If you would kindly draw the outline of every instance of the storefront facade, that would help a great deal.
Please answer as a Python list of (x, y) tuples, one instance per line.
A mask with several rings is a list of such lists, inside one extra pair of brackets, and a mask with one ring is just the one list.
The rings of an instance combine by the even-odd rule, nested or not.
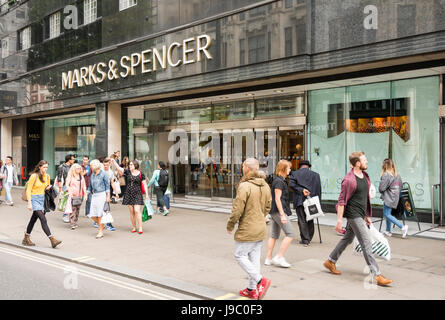
[(411, 185), (417, 208), (427, 211), (443, 207), (443, 197), (431, 187), (443, 183), (443, 128), (440, 124), (439, 105), (443, 105), (442, 75), (445, 71), (445, 23), (442, 18), (445, 8), (440, 2), (432, 0), (393, 5), (376, 0), (365, 3), (326, 0), (236, 1), (197, 0), (165, 1), (125, 1), (81, 0), (47, 1), (44, 7), (39, 1), (30, 0), (1, 10), (0, 14), (6, 28), (1, 29), (3, 77), (0, 81), (1, 157), (12, 154), (20, 158), (20, 164), (28, 170), (41, 158), (49, 160), (54, 170), (67, 153), (100, 157), (121, 149), (122, 154), (139, 160), (145, 173), (150, 176), (159, 160), (169, 162), (174, 191), (179, 196), (231, 200), (235, 195), (235, 187), (241, 176), (240, 166), (245, 157), (256, 156), (269, 177), (280, 158), (290, 159), (295, 169), (301, 159), (309, 159), (322, 177), (324, 201), (335, 201), (338, 196), (341, 179), (348, 170), (347, 155), (354, 150), (363, 150), (368, 156), (370, 173), (374, 184), (378, 184), (383, 159), (390, 157), (394, 159), (403, 179)]

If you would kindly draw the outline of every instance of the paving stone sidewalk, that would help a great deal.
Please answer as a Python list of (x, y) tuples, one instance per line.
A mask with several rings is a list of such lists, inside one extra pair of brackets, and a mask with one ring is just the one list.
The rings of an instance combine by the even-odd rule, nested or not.
[[(84, 216), (84, 210), (82, 206), (79, 228), (73, 231), (61, 218), (61, 213), (52, 212), (47, 214), (49, 225), (53, 234), (64, 242), (54, 251), (61, 254), (68, 252), (83, 257), (87, 256), (107, 263), (154, 274), (217, 290), (235, 298), (238, 291), (247, 286), (247, 276), (237, 264), (233, 256), (234, 243), (233, 236), (228, 235), (225, 228), (228, 214), (224, 212), (213, 212), (180, 208), (173, 208), (168, 216), (155, 215), (153, 219), (144, 223), (144, 231), (142, 235), (130, 233), (131, 226), (127, 207), (120, 204), (112, 204), (112, 211), (117, 231), (105, 231), (104, 239), (95, 239), (98, 230), (92, 227), (92, 221)], [(395, 281), (389, 288), (370, 286), (367, 281), (370, 277), (364, 273), (365, 265), (363, 257), (353, 254), (352, 247), (347, 248), (337, 266), (344, 273), (340, 276), (334, 276), (325, 271), (322, 264), (340, 239), (331, 226), (320, 226), (323, 243), (319, 243), (317, 230), (310, 247), (304, 247), (298, 244), (298, 238), (289, 248), (285, 258), (293, 265), (287, 269), (270, 266), (262, 266), (263, 275), (271, 279), (272, 284), (266, 298), (270, 300), (321, 299), (445, 299), (445, 241), (414, 237), (403, 239), (397, 235), (389, 238), (392, 254), (392, 261), (378, 260), (382, 273)], [(13, 194), (16, 202), (13, 207), (0, 205), (0, 241), (13, 241), (19, 244), (30, 217), (24, 202), (20, 200), (20, 189), (15, 189)], [(49, 248), (49, 242), (37, 221), (31, 237), (38, 247)], [(263, 246), (262, 262), (264, 262), (266, 249), (266, 241)], [(298, 232), (297, 222), (291, 222)]]

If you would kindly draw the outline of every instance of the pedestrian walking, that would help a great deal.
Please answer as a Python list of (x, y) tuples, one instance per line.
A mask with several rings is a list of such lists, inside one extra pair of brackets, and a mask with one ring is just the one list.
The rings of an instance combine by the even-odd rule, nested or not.
[[(62, 192), (62, 191), (66, 191), (66, 187), (65, 184), (67, 176), (71, 166), (75, 163), (75, 159), (74, 155), (70, 154), (69, 154), (65, 156), (65, 163), (62, 164), (58, 167), (56, 180), (55, 184), (58, 186), (59, 194), (63, 193)], [(63, 212), (62, 219), (65, 223), (69, 223), (69, 217), (70, 216)]]
[(45, 191), (51, 189), (50, 181), (50, 177), (47, 173), (48, 167), (48, 162), (44, 160), (41, 160), (32, 172), (26, 188), (26, 196), (28, 203), (27, 208), (33, 213), (28, 224), (22, 244), (26, 246), (33, 246), (36, 244), (31, 241), (30, 236), (34, 226), (37, 220), (40, 220), (43, 231), (47, 235), (50, 240), (52, 248), (56, 248), (62, 241), (57, 240), (51, 233), (45, 214), (44, 201), (45, 203)]
[(294, 194), (293, 199), (293, 203), (297, 214), (301, 240), (300, 245), (308, 246), (312, 240), (314, 233), (314, 220), (307, 221), (303, 205), (303, 203), (309, 195), (312, 197), (318, 196), (321, 202), (321, 198), (322, 192), (320, 175), (310, 169), (312, 164), (306, 160), (301, 160), (299, 163), (299, 169), (291, 173), (289, 185), (293, 190)]
[[(126, 190), (126, 186), (125, 177), (123, 176), (119, 176), (119, 181), (121, 190), (121, 194), (119, 196), (123, 198), (123, 197), (125, 194)], [(119, 166), (124, 169), (128, 169), (129, 171), (129, 165), (130, 161), (128, 156), (125, 156)]]
[(336, 269), (336, 263), (347, 246), (352, 243), (355, 235), (363, 250), (363, 255), (372, 275), (373, 280), (380, 286), (386, 286), (393, 282), (393, 281), (384, 277), (381, 273), (377, 263), (372, 255), (372, 244), (368, 230), (368, 226), (371, 224), (372, 208), (369, 195), (369, 190), (371, 186), (371, 181), (366, 171), (368, 162), (364, 152), (354, 152), (349, 156), (349, 160), (353, 168), (344, 178), (341, 185), (341, 191), (337, 205), (337, 223), (335, 228), (337, 232), (342, 229), (342, 220), (344, 216), (347, 220), (346, 233), (325, 261), (324, 265), (332, 274), (341, 275), (340, 271)]
[[(117, 167), (118, 172), (120, 176), (124, 176), (127, 188), (124, 197), (122, 204), (128, 206), (130, 214), (130, 220), (133, 228), (130, 232), (135, 233), (137, 229), (139, 234), (143, 234), (142, 221), (142, 211), (144, 207), (144, 201), (143, 197), (142, 184), (145, 192), (146, 199), (149, 200), (148, 188), (145, 175), (139, 171), (139, 161), (134, 160), (129, 163), (129, 169), (125, 169), (118, 166)], [(114, 164), (117, 163), (113, 160)]]
[(402, 230), (402, 238), (406, 238), (408, 231), (408, 225), (402, 225), (392, 214), (392, 209), (396, 209), (398, 205), (400, 198), (400, 194), (403, 184), (402, 179), (398, 173), (395, 167), (394, 163), (392, 159), (385, 159), (382, 164), (381, 180), (379, 186), (379, 191), (381, 194), (381, 198), (383, 201), (383, 213), (386, 220), (386, 230), (382, 233), (390, 238), (392, 236), (391, 229), (393, 223)]
[(260, 264), (262, 243), (266, 239), (267, 234), (265, 218), (271, 208), (272, 198), (270, 188), (265, 180), (266, 176), (262, 171), (258, 171), (259, 167), (259, 161), (253, 158), (245, 159), (242, 167), (243, 175), (237, 187), (237, 194), (234, 200), (231, 214), (228, 220), (226, 229), (228, 234), (232, 234), (236, 224), (239, 224), (234, 236), (235, 244), (235, 248), (234, 257), (243, 270), (249, 275), (249, 282), (247, 288), (238, 292), (241, 296), (253, 299), (263, 299), (272, 281), (262, 276)]
[(66, 188), (68, 192), (68, 198), (65, 213), (69, 215), (70, 226), (72, 230), (76, 229), (78, 227), (78, 223), (77, 225), (81, 205), (86, 199), (86, 185), (85, 180), (81, 173), (82, 173), (82, 169), (81, 165), (75, 163), (71, 167), (66, 180)]
[[(4, 190), (3, 185), (3, 181), (4, 175), (2, 174), (3, 168), (3, 162), (0, 158), (0, 197), (3, 196)], [(3, 200), (0, 199), (0, 204), (3, 203)]]
[(98, 160), (94, 160), (90, 162), (90, 167), (93, 173), (92, 173), (89, 186), (87, 191), (92, 194), (91, 204), (89, 217), (98, 225), (99, 231), (96, 236), (96, 240), (104, 237), (103, 231), (105, 227), (104, 224), (101, 224), (101, 219), (103, 215), (105, 203), (109, 203), (111, 201), (110, 194), (110, 181), (109, 179), (103, 170), (101, 170), (101, 164)]
[[(273, 265), (288, 268), (291, 266), (283, 256), (294, 238), (296, 238), (296, 233), (288, 217), (292, 214), (290, 207), (289, 193), (288, 186), (286, 182), (286, 178), (291, 171), (291, 163), (286, 160), (280, 160), (277, 165), (271, 191), (272, 197), (272, 206), (269, 213), (272, 221), (271, 233), (268, 244), (267, 256), (265, 260), (265, 265)], [(276, 256), (272, 259), (273, 250), (277, 240), (279, 239), (281, 230), (285, 232), (285, 237), (282, 242)]]
[[(91, 177), (92, 171), (89, 164), (89, 160), (90, 160), (88, 155), (84, 155), (83, 157), (82, 164), (82, 176), (84, 177), (85, 181), (86, 189), (89, 186)], [(88, 216), (91, 204), (91, 197), (92, 197), (91, 193), (88, 193), (86, 197), (85, 212), (85, 216)]]
[(157, 200), (157, 212), (160, 212), (160, 208), (164, 208), (162, 213), (165, 217), (169, 212), (164, 201), (164, 195), (168, 187), (169, 179), (169, 175), (164, 162), (159, 160), (158, 168), (154, 171), (151, 179), (148, 184), (148, 188), (154, 183), (154, 192), (156, 196)]
[[(119, 193), (116, 188), (115, 182), (117, 179), (115, 175), (114, 170), (112, 167), (112, 163), (111, 160), (113, 159), (106, 157), (108, 158), (103, 159), (103, 170), (107, 178), (109, 179), (111, 195), (112, 202), (115, 202), (112, 200), (116, 198), (118, 199), (119, 198), (118, 193)], [(115, 231), (116, 229), (111, 223), (107, 223), (106, 226), (109, 231)]]
[(7, 156), (5, 160), (5, 164), (2, 167), (1, 172), (0, 170), (0, 175), (2, 178), (2, 183), (3, 187), (5, 190), (5, 204), (8, 205), (13, 206), (13, 199), (11, 194), (11, 190), (13, 186), (14, 185), (18, 186), (19, 184), (17, 172), (17, 168), (13, 162), (13, 158), (11, 156)]

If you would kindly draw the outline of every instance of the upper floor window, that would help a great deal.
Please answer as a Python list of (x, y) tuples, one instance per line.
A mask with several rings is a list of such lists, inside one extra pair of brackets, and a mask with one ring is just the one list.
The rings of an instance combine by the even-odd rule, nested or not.
[(121, 11), (131, 7), (137, 5), (137, 0), (119, 0), (119, 10)]
[(84, 0), (84, 23), (85, 25), (93, 22), (97, 19), (97, 0)]
[(6, 12), (8, 8), (8, 0), (0, 0), (0, 12)]
[(1, 40), (2, 57), (3, 59), (9, 56), (9, 39), (7, 38), (5, 38)]
[(60, 12), (58, 12), (50, 16), (49, 22), (49, 26), (50, 30), (49, 35), (50, 39), (57, 37), (60, 35), (60, 19), (61, 15)]
[(19, 32), (19, 49), (21, 50), (25, 50), (30, 48), (31, 46), (31, 27), (26, 27)]

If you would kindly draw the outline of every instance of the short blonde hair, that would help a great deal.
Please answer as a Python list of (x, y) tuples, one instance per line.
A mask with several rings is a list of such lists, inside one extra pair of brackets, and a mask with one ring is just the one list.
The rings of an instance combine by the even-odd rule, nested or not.
[(100, 164), (99, 160), (95, 159), (96, 160), (92, 160), (90, 163), (90, 167), (93, 171), (99, 168), (101, 168), (101, 162)]
[(285, 173), (287, 176), (287, 169), (292, 167), (292, 164), (288, 161), (283, 159), (278, 162), (275, 172), (276, 175), (280, 175), (281, 173)]

